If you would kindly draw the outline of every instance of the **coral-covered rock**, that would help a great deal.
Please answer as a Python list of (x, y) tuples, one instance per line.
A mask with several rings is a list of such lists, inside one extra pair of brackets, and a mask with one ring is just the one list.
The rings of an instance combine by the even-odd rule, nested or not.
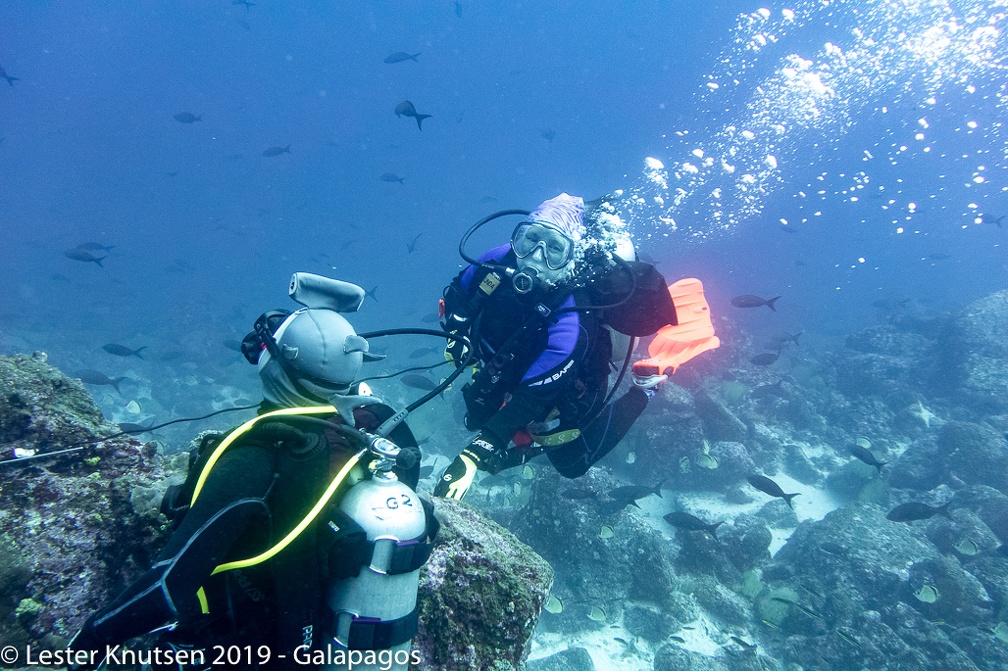
[(1008, 343), (1008, 291), (1001, 291), (977, 300), (966, 308), (950, 323), (946, 345), (946, 372), (954, 387), (953, 392), (963, 405), (980, 412), (995, 414), (1008, 412)]
[[(159, 513), (152, 503), (151, 493), (166, 479), (165, 462), (154, 447), (126, 437), (106, 438), (119, 430), (106, 422), (81, 383), (67, 377), (46, 363), (44, 354), (28, 356), (0, 357), (0, 450), (7, 461), (0, 463), (0, 530), (5, 558), (0, 573), (0, 628), (6, 642), (52, 647), (65, 643), (86, 616), (147, 568), (164, 539)], [(47, 453), (65, 449), (75, 450), (56, 456), (11, 462), (16, 447), (19, 455)]]
[(422, 659), (421, 669), (452, 671), (456, 669), (491, 669), (502, 671), (521, 669), (528, 654), (529, 642), (553, 582), (553, 571), (545, 561), (508, 531), (464, 504), (449, 500), (437, 499), (436, 513), (442, 524), (437, 544), (427, 564), (420, 583), (420, 627), (413, 644)]

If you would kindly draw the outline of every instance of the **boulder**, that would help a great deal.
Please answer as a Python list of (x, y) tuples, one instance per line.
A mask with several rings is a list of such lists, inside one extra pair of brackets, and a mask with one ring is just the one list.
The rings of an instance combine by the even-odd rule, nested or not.
[(528, 655), (531, 637), (553, 582), (553, 570), (545, 561), (508, 531), (463, 503), (438, 498), (435, 511), (442, 524), (437, 543), (422, 575), (419, 593), (420, 627), (413, 644), (422, 661), (420, 668), (445, 671), (479, 668), (497, 671), (521, 670)]
[[(82, 384), (48, 365), (44, 354), (0, 357), (0, 453), (5, 460), (0, 463), (0, 534), (4, 559), (0, 567), (0, 634), (5, 642), (52, 648), (66, 644), (85, 617), (148, 568), (167, 535), (157, 507), (171, 471), (155, 446), (128, 437), (106, 438), (120, 431), (106, 422)], [(73, 450), (65, 454), (21, 461), (12, 460), (16, 448), (21, 455)]]

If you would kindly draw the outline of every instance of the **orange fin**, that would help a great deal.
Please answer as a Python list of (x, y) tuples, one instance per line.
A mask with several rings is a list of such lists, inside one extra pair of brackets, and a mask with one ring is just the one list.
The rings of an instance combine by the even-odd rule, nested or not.
[(711, 318), (709, 306), (705, 299), (701, 280), (694, 278), (685, 278), (669, 286), (669, 292), (675, 304), (678, 324), (662, 327), (648, 347), (649, 358), (633, 363), (633, 369), (636, 374), (643, 376), (665, 374), (672, 374), (683, 364), (703, 352), (719, 347), (720, 341), (715, 333)]

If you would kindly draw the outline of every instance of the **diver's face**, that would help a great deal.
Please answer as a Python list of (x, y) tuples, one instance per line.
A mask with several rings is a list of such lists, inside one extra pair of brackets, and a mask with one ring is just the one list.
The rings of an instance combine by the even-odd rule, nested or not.
[(557, 269), (550, 268), (545, 259), (541, 249), (537, 249), (523, 258), (517, 258), (517, 264), (518, 270), (535, 278), (537, 285), (542, 284), (552, 288), (567, 279), (573, 272), (574, 264), (573, 260)]
[(512, 236), (511, 246), (517, 258), (518, 271), (536, 279), (537, 284), (544, 283), (548, 286), (555, 286), (572, 274), (574, 263), (574, 243), (569, 237), (555, 227), (545, 222), (523, 222), (515, 230)]

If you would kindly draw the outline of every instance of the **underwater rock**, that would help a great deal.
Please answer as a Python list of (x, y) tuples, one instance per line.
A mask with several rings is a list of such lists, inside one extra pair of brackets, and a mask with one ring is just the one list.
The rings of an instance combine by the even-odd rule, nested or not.
[[(5, 458), (16, 447), (41, 453), (83, 445), (82, 451), (21, 463), (0, 465), (0, 533), (4, 537), (6, 576), (0, 583), (5, 591), (0, 597), (0, 629), (6, 642), (22, 641), (50, 649), (66, 643), (86, 616), (146, 569), (166, 537), (161, 525), (164, 521), (155, 508), (135, 508), (133, 493), (157, 487), (166, 478), (165, 462), (153, 446), (128, 437), (100, 440), (119, 429), (107, 423), (82, 385), (47, 364), (43, 354), (0, 356), (0, 447)], [(25, 566), (31, 572), (27, 581), (10, 577), (19, 575)], [(20, 614), (10, 608), (23, 603)]]
[(436, 513), (442, 524), (436, 546), (422, 574), (418, 599), (420, 603), (420, 626), (412, 645), (423, 661), (421, 668), (448, 671), (477, 668), (505, 671), (521, 669), (528, 654), (529, 643), (554, 579), (553, 570), (542, 558), (508, 531), (464, 504), (448, 499), (436, 499)]
[[(702, 444), (704, 435), (702, 422), (694, 412), (692, 404), (684, 401), (668, 404), (661, 402), (651, 403), (649, 408), (638, 420), (626, 440), (631, 445), (637, 459), (627, 467), (634, 480), (643, 483), (654, 484), (656, 473), (667, 474), (672, 477), (680, 470), (679, 463), (683, 457), (687, 457)], [(679, 398), (686, 392), (680, 388), (672, 398)], [(658, 394), (666, 394), (665, 384)]]
[(741, 516), (734, 519), (733, 523), (729, 528), (724, 528), (721, 534), (725, 548), (724, 552), (735, 567), (740, 571), (744, 572), (760, 566), (770, 561), (771, 557), (769, 550), (773, 537), (770, 530), (763, 521), (750, 516)]
[(951, 485), (957, 480), (970, 485), (986, 485), (1008, 495), (1008, 440), (988, 426), (958, 421), (950, 421), (939, 430), (937, 442), (943, 474), (943, 481)]
[[(631, 513), (632, 506), (615, 506), (605, 494), (625, 484), (601, 469), (593, 469), (575, 481), (567, 480), (551, 470), (544, 470), (532, 486), (531, 498), (527, 506), (498, 517), (520, 539), (536, 551), (554, 568), (557, 578), (551, 593), (567, 605), (561, 614), (544, 615), (540, 626), (543, 630), (566, 632), (594, 631), (619, 621), (624, 607), (634, 602), (666, 609), (677, 589), (677, 574), (672, 562), (676, 546), (639, 516)], [(566, 498), (565, 493), (573, 491), (596, 493), (595, 498)], [(602, 622), (588, 617), (594, 606), (606, 612)]]
[(943, 464), (944, 455), (940, 453), (936, 436), (929, 435), (910, 444), (897, 460), (888, 467), (890, 485), (895, 488), (928, 491), (932, 490), (944, 481)]
[(973, 302), (950, 321), (945, 346), (946, 378), (952, 381), (950, 395), (955, 397), (960, 404), (980, 414), (998, 414), (1008, 412), (1008, 394), (1004, 393), (1008, 385), (1008, 291), (999, 291)]
[(724, 441), (743, 442), (749, 437), (749, 430), (747, 426), (727, 405), (714, 395), (703, 392), (696, 395), (696, 413), (703, 423), (704, 433), (717, 441)]
[[(768, 587), (791, 587), (800, 598), (798, 602), (816, 614), (801, 621), (783, 620), (780, 630), (788, 637), (779, 650), (785, 660), (807, 667), (837, 671), (852, 668), (900, 668), (933, 671), (950, 668), (974, 668), (973, 660), (987, 651), (966, 650), (951, 643), (938, 626), (954, 628), (994, 624), (994, 614), (981, 583), (961, 567), (955, 558), (941, 556), (923, 533), (923, 527), (887, 521), (884, 509), (870, 504), (847, 505), (828, 514), (822, 521), (802, 523), (764, 571), (764, 579), (775, 581)], [(930, 579), (937, 592), (920, 589)], [(924, 611), (935, 606), (934, 618)], [(820, 629), (810, 631), (813, 621)], [(796, 632), (795, 624), (805, 627)]]
[[(965, 571), (956, 559), (942, 556), (923, 560), (910, 565), (901, 600), (915, 608), (930, 621), (945, 621), (960, 626), (974, 626), (984, 624), (994, 625), (994, 613), (993, 604), (981, 583), (972, 575)], [(933, 593), (934, 600), (928, 597)], [(926, 587), (930, 589), (922, 591)]]
[(670, 632), (674, 632), (689, 620), (683, 621), (663, 609), (655, 606), (639, 604), (631, 604), (624, 609), (623, 626), (628, 633), (650, 642), (655, 643), (663, 641), (668, 637)]
[(546, 658), (530, 661), (527, 666), (527, 671), (595, 671), (595, 667), (591, 657), (586, 649), (581, 647), (573, 647), (556, 653)]
[(852, 397), (863, 396), (880, 397), (890, 409), (902, 408), (915, 400), (915, 392), (926, 391), (937, 374), (937, 357), (934, 352), (937, 345), (934, 339), (922, 334), (908, 331), (909, 323), (888, 323), (869, 327), (846, 337), (846, 348), (833, 356), (835, 382), (840, 391)]
[(31, 355), (0, 356), (0, 459), (10, 459), (14, 449), (49, 451), (57, 449), (56, 445), (65, 445), (119, 432), (118, 428), (105, 422), (99, 409), (80, 381), (63, 375), (60, 371), (46, 363), (47, 357), (42, 351)]

